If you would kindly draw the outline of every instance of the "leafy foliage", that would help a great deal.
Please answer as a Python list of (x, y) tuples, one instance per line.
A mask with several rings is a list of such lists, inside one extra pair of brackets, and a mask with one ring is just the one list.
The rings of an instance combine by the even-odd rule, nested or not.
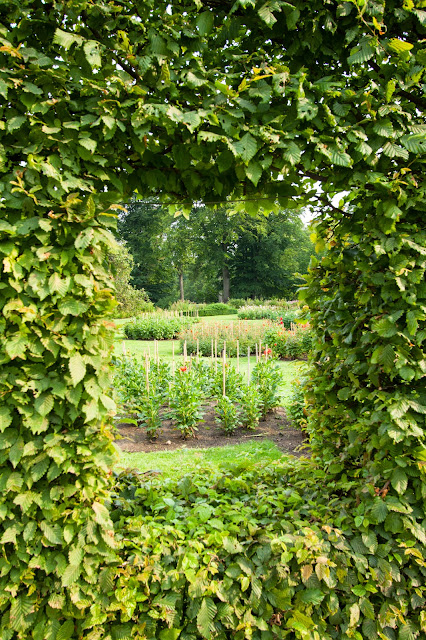
[(186, 316), (170, 317), (153, 314), (145, 316), (137, 318), (129, 322), (124, 325), (124, 333), (128, 339), (143, 340), (164, 340), (176, 338), (180, 333), (184, 329), (196, 322), (196, 318)]
[[(323, 638), (419, 638), (424, 635), (425, 535), (425, 248), (424, 126), (425, 13), (420, 2), (298, 0), (208, 3), (140, 1), (129, 3), (54, 2), (6, 0), (0, 6), (1, 188), (0, 250), (2, 254), (0, 301), (1, 546), (0, 599), (2, 640), (158, 636), (163, 639), (220, 636)], [(323, 255), (313, 261), (305, 294), (317, 338), (308, 390), (313, 461), (259, 477), (222, 477), (219, 485), (185, 482), (168, 495), (153, 489), (128, 486), (134, 505), (117, 495), (130, 522), (120, 521), (114, 533), (109, 506), (112, 460), (108, 361), (112, 335), (105, 318), (115, 306), (105, 260), (116, 203), (126, 201), (135, 190), (171, 201), (215, 201), (232, 196), (249, 214), (317, 202), (323, 213), (313, 240)], [(226, 506), (230, 532), (211, 517), (230, 494), (235, 503)], [(238, 501), (243, 489), (256, 492), (255, 517)], [(330, 203), (335, 193), (347, 192), (341, 204)], [(200, 494), (210, 501), (204, 512)]]
[(211, 303), (211, 304), (200, 306), (198, 310), (199, 316), (203, 317), (210, 316), (228, 315), (237, 313), (236, 309), (226, 304), (222, 303)]

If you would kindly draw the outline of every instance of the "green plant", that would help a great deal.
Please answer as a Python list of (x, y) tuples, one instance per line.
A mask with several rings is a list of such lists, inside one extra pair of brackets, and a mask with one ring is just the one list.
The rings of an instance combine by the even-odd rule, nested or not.
[(262, 397), (258, 389), (253, 385), (244, 385), (241, 389), (239, 400), (241, 408), (241, 421), (243, 426), (248, 429), (256, 429), (259, 423), (260, 418), (262, 414)]
[(161, 340), (176, 338), (182, 330), (197, 321), (198, 319), (186, 316), (180, 317), (170, 317), (154, 314), (149, 316), (136, 319), (124, 325), (124, 330), (125, 334), (128, 339), (143, 340), (150, 340), (154, 339)]
[(294, 426), (304, 429), (307, 423), (308, 415), (307, 407), (305, 399), (306, 386), (307, 382), (307, 371), (305, 374), (294, 380), (292, 384), (292, 392), (287, 407), (288, 416), (291, 420)]
[(274, 355), (279, 358), (286, 359), (306, 359), (312, 348), (313, 340), (313, 334), (309, 325), (295, 324), (291, 330), (286, 330), (281, 324), (270, 327), (265, 333), (264, 339), (266, 343), (272, 347)]
[(198, 311), (200, 317), (222, 315), (237, 314), (237, 310), (229, 305), (222, 303), (212, 303), (204, 306), (199, 306)]
[(262, 416), (264, 417), (272, 410), (279, 405), (280, 399), (280, 387), (282, 379), (282, 375), (279, 368), (272, 358), (268, 360), (260, 360), (253, 369), (252, 376), (252, 380), (257, 386), (261, 398), (262, 408)]
[[(225, 392), (228, 397), (233, 400), (238, 400), (241, 393), (243, 382), (243, 377), (241, 373), (237, 372), (236, 368), (228, 362), (225, 365)], [(223, 361), (220, 361), (216, 372), (213, 379), (213, 387), (212, 392), (215, 397), (220, 398), (223, 393)]]
[(156, 391), (155, 387), (150, 386), (149, 393), (145, 390), (145, 395), (142, 403), (138, 406), (137, 417), (137, 425), (145, 428), (150, 439), (153, 440), (158, 437), (162, 423), (160, 412), (164, 401), (163, 394)]
[(215, 421), (220, 425), (227, 435), (231, 435), (241, 424), (241, 413), (238, 407), (231, 398), (225, 395), (220, 395), (217, 400), (217, 404), (215, 410)]
[(185, 363), (177, 370), (173, 386), (170, 400), (171, 412), (171, 416), (174, 421), (175, 426), (181, 433), (184, 439), (193, 436), (197, 430), (197, 425), (203, 421), (203, 413), (201, 409), (202, 398), (200, 381), (195, 371), (189, 369)]
[(212, 324), (199, 323), (181, 331), (179, 335), (181, 353), (183, 353), (183, 346), (186, 341), (188, 354), (196, 354), (198, 349), (199, 355), (210, 357), (212, 354), (212, 343), (213, 345), (213, 356), (215, 351), (215, 343), (217, 343), (217, 352), (220, 356), (226, 341), (226, 352), (229, 357), (236, 357), (238, 347), (240, 355), (247, 355), (248, 347), (254, 355), (256, 346), (260, 342), (265, 343), (265, 333), (270, 326), (270, 321), (266, 320), (261, 324), (257, 323), (254, 324), (248, 321), (232, 321), (225, 323), (210, 323)]
[(274, 306), (270, 306), (265, 304), (263, 305), (246, 305), (242, 307), (238, 310), (238, 318), (243, 319), (249, 320), (260, 319), (267, 319), (277, 321), (282, 313), (282, 310)]

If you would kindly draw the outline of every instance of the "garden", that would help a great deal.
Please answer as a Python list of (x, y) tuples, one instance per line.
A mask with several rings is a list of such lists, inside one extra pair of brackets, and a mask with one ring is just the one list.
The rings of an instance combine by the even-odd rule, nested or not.
[[(426, 393), (425, 106), (426, 16), (422, 0), (202, 1), (112, 0), (108, 2), (10, 0), (0, 3), (0, 336), (0, 640), (421, 640), (426, 635)], [(189, 271), (211, 309), (154, 311), (142, 277), (155, 293), (155, 277), (172, 274), (181, 294)], [(117, 423), (123, 416), (149, 445), (177, 438), (182, 450), (162, 452), (168, 472), (158, 471), (160, 452), (140, 453), (157, 459), (135, 469), (129, 453), (117, 455)], [(288, 455), (263, 438), (244, 443), (262, 429), (264, 414), (270, 427), (281, 403), (302, 428), (306, 455)], [(137, 246), (135, 285), (128, 307), (115, 298), (117, 268), (130, 272), (112, 233), (117, 227)], [(208, 411), (229, 447), (193, 449)], [(290, 301), (298, 282), (303, 318), (290, 318), (293, 307), (273, 309), (275, 291)], [(309, 242), (295, 212), (313, 213)], [(250, 285), (259, 277), (267, 303), (239, 304), (260, 296)], [(163, 309), (177, 302), (164, 288), (155, 294)], [(222, 316), (215, 316), (218, 280), (223, 290)], [(125, 203), (138, 224), (126, 224)], [(151, 318), (158, 337), (148, 339)]]

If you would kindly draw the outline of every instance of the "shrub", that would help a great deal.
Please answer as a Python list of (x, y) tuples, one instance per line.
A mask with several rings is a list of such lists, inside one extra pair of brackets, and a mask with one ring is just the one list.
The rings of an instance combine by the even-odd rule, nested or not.
[(174, 302), (168, 307), (170, 311), (176, 311), (181, 312), (179, 311), (190, 312), (196, 312), (199, 306), (199, 305), (193, 302), (186, 300), (183, 301), (179, 300)]
[(255, 429), (258, 425), (262, 412), (261, 410), (262, 406), (262, 398), (259, 391), (255, 385), (244, 385), (241, 389), (240, 400), (240, 404), (242, 412), (241, 419), (243, 426), (248, 429)]
[(262, 406), (262, 416), (265, 417), (267, 413), (279, 405), (280, 401), (280, 388), (282, 381), (282, 375), (281, 371), (274, 361), (271, 359), (267, 361), (260, 360), (253, 369), (252, 375), (252, 379), (257, 386), (261, 398)]
[(220, 425), (227, 435), (231, 435), (241, 424), (241, 412), (230, 397), (221, 395), (218, 399), (215, 411), (215, 421)]
[(199, 307), (199, 316), (210, 316), (225, 315), (236, 314), (239, 312), (234, 308), (229, 305), (222, 303), (214, 303)]
[(292, 393), (289, 400), (287, 411), (288, 416), (291, 420), (294, 426), (298, 428), (305, 429), (307, 422), (307, 407), (305, 397), (305, 387), (307, 380), (307, 374), (299, 377), (292, 382)]
[(177, 371), (173, 386), (170, 400), (171, 410), (171, 416), (174, 421), (176, 427), (185, 439), (193, 435), (197, 430), (197, 425), (203, 421), (203, 414), (201, 410), (202, 397), (200, 380), (195, 370), (190, 369), (187, 365), (183, 365)]
[(268, 329), (265, 333), (265, 341), (273, 350), (274, 355), (279, 358), (288, 360), (297, 359), (306, 359), (312, 347), (313, 335), (309, 325), (294, 325), (292, 330), (287, 330), (281, 325), (277, 325)]
[(136, 319), (124, 325), (124, 333), (128, 339), (143, 340), (153, 340), (151, 339), (163, 340), (176, 338), (182, 330), (197, 321), (198, 319), (186, 316), (180, 317), (170, 317), (157, 315), (150, 316)]
[(276, 321), (280, 316), (280, 310), (276, 307), (266, 305), (256, 306), (251, 305), (247, 305), (242, 307), (238, 310), (238, 318), (243, 319), (251, 320), (258, 319), (268, 319)]

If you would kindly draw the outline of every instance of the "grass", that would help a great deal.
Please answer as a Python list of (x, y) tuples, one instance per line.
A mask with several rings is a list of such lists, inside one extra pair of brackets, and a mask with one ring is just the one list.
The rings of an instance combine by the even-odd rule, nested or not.
[(288, 458), (277, 447), (273, 442), (267, 440), (255, 443), (251, 442), (223, 447), (217, 447), (206, 449), (188, 449), (184, 447), (178, 450), (144, 453), (146, 452), (120, 452), (120, 461), (116, 464), (117, 470), (124, 468), (135, 468), (143, 472), (151, 470), (161, 472), (162, 477), (177, 479), (187, 474), (204, 469), (217, 469), (244, 462), (245, 467), (248, 463), (265, 465), (273, 461)]

